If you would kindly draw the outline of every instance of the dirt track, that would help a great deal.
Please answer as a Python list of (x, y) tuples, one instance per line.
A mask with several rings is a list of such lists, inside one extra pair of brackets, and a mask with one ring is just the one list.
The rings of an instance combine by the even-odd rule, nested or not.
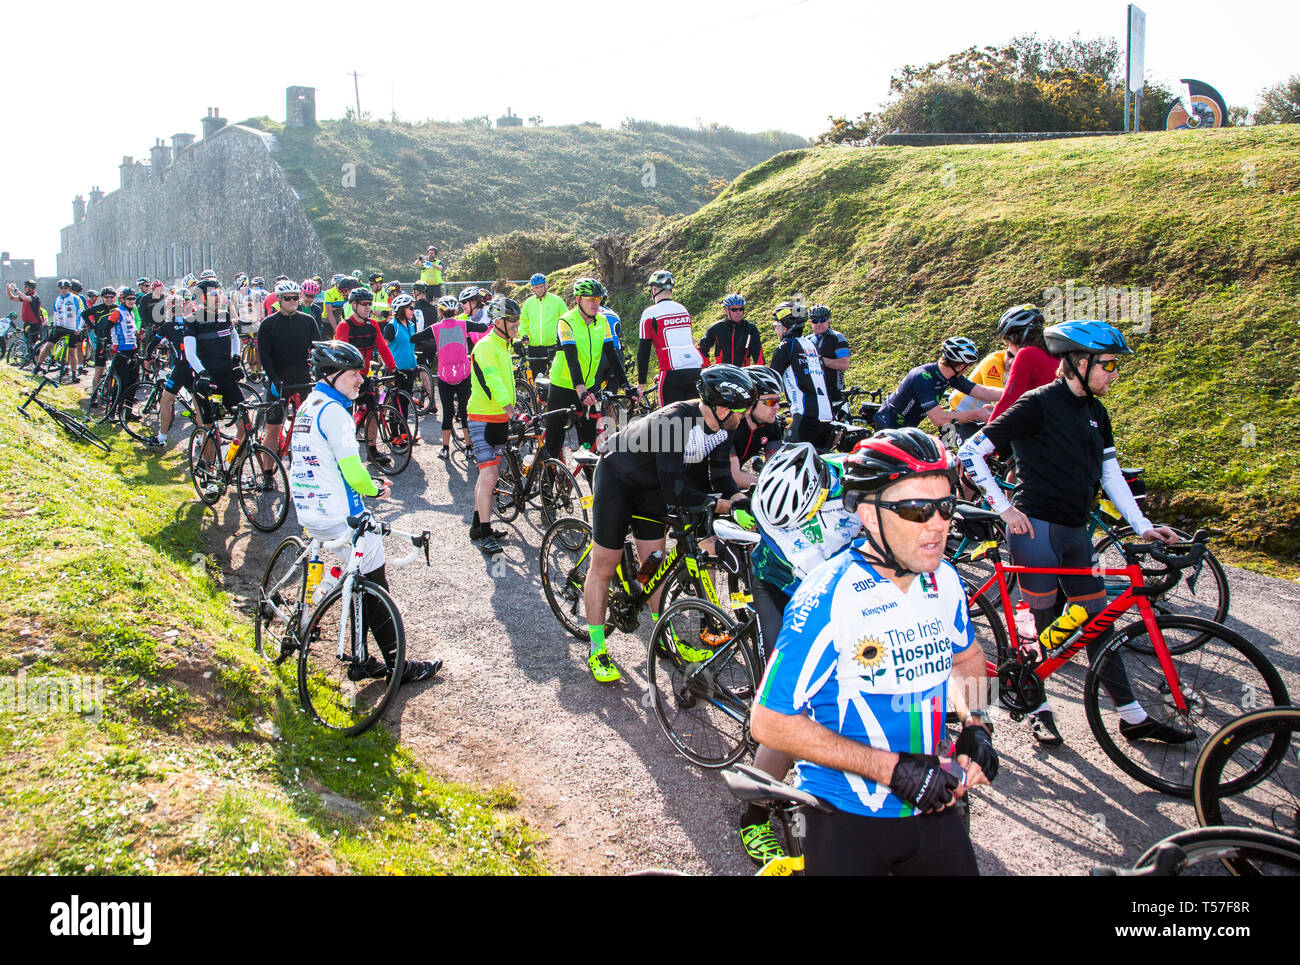
[[(467, 539), (474, 475), (460, 455), (444, 463), (433, 446), (421, 445), (410, 467), (395, 479), (394, 501), (381, 515), (403, 528), (434, 533), (433, 569), (414, 566), (388, 574), (407, 628), (410, 657), (443, 657), (446, 669), (434, 683), (403, 690), (385, 719), (432, 772), (459, 780), (517, 785), (528, 822), (549, 838), (549, 860), (559, 872), (617, 874), (650, 867), (714, 874), (752, 874), (735, 832), (737, 806), (716, 774), (693, 767), (674, 753), (644, 701), (647, 636), (612, 635), (609, 648), (625, 674), (617, 686), (598, 686), (586, 671), (585, 646), (567, 635), (551, 614), (538, 580), (541, 515), (534, 510), (510, 524), (506, 551), (494, 564)], [(1048, 751), (1035, 744), (1027, 726), (994, 709), (1002, 771), (994, 787), (981, 789), (973, 805), (971, 832), (983, 874), (1083, 874), (1095, 863), (1129, 863), (1158, 838), (1196, 823), (1190, 803), (1162, 795), (1126, 777), (1101, 751), (1088, 728), (1080, 701), (1085, 667), (1078, 663), (1052, 677), (1048, 687), (1067, 746)], [(1231, 568), (1231, 626), (1263, 648), (1280, 670), (1293, 697), (1300, 692), (1300, 654), (1296, 630), (1300, 585)], [(284, 535), (298, 531), (292, 518), (278, 534), (258, 534), (241, 521), (236, 507), (223, 500), (212, 536), (213, 550), (233, 565), (226, 582), (243, 600), (260, 578), (266, 556)]]

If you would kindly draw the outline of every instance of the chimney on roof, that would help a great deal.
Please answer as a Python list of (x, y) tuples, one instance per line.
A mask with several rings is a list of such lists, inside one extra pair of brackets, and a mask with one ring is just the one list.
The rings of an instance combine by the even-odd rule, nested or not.
[(120, 174), (120, 187), (125, 188), (130, 183), (135, 164), (134, 158), (130, 156), (123, 156), (122, 162), (119, 166)]
[(89, 191), (89, 204), (95, 204), (103, 201), (104, 193), (97, 185)]
[(164, 169), (171, 163), (171, 148), (161, 138), (157, 138), (154, 145), (150, 149), (150, 162), (152, 175), (160, 181), (164, 178)]
[(86, 201), (82, 195), (78, 195), (74, 198), (73, 207), (74, 215), (73, 224), (79, 223), (85, 219), (86, 211)]
[(219, 108), (210, 107), (206, 116), (201, 120), (203, 135), (205, 139), (211, 136), (227, 124), (227, 120), (223, 118), (219, 115)]
[(172, 135), (172, 161), (174, 162), (178, 159), (181, 152), (193, 144), (196, 136), (191, 133), (177, 133)]

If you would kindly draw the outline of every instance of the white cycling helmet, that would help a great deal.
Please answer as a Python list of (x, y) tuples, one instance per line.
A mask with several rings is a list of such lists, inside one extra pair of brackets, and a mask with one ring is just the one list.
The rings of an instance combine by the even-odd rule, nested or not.
[(413, 306), (415, 301), (412, 296), (405, 294), (400, 294), (393, 298), (390, 306), (393, 313), (395, 313), (402, 308), (409, 306)]
[(766, 462), (758, 478), (751, 501), (752, 512), (764, 530), (777, 530), (800, 524), (810, 519), (823, 505), (829, 492), (830, 474), (825, 461), (819, 456), (811, 443), (788, 443)]
[(277, 282), (275, 288), (275, 295), (301, 294), (301, 290), (298, 284), (292, 280), (284, 280)]
[(941, 356), (943, 360), (956, 364), (973, 364), (978, 362), (980, 358), (979, 350), (973, 341), (968, 338), (958, 336), (945, 339), (941, 348)]

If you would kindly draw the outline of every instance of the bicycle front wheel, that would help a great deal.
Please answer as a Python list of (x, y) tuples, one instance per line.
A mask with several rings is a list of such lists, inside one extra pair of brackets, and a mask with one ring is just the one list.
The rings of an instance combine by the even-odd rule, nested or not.
[(562, 461), (553, 458), (546, 460), (541, 469), (540, 486), (542, 516), (548, 527), (561, 517), (588, 519), (586, 508), (581, 505), (581, 496), (575, 478)]
[[(215, 505), (224, 493), (225, 485), (219, 466), (222, 457), (217, 430), (195, 426), (191, 432), (188, 448), (188, 461), (192, 482), (199, 500), (209, 506)], [(215, 485), (215, 489), (209, 492), (208, 485)], [(204, 458), (205, 450), (208, 454), (208, 458)]]
[[(1154, 619), (1170, 653), (1186, 710), (1178, 710), (1171, 687), (1142, 622), (1125, 626), (1095, 660), (1086, 679), (1083, 696), (1088, 722), (1103, 751), (1127, 774), (1147, 786), (1178, 797), (1191, 798), (1196, 760), (1210, 735), (1246, 711), (1286, 705), (1289, 701), (1285, 686), (1276, 669), (1254, 645), (1230, 629), (1196, 617), (1163, 613)], [(1180, 744), (1126, 739), (1119, 734), (1120, 720), (1112, 700), (1105, 694), (1102, 681), (1126, 677), (1138, 702), (1152, 719), (1194, 732), (1193, 740)], [(1198, 638), (1203, 640), (1198, 646), (1190, 646)]]
[(651, 703), (662, 730), (677, 751), (688, 760), (706, 768), (723, 768), (743, 756), (749, 744), (748, 715), (757, 687), (754, 662), (755, 643), (726, 612), (702, 599), (684, 598), (669, 606), (660, 616), (649, 644), (648, 679)]
[(556, 617), (569, 633), (583, 641), (590, 641), (584, 598), (585, 580), (589, 565), (592, 542), (592, 529), (585, 521), (569, 518), (560, 518), (545, 532), (540, 549), (540, 576), (547, 600)]
[(242, 512), (253, 527), (263, 532), (271, 532), (279, 528), (287, 517), (289, 501), (287, 474), (283, 464), (275, 454), (261, 444), (252, 444), (242, 456), (237, 479), (237, 493)]
[(1179, 849), (1180, 859), (1173, 872), (1180, 876), (1210, 876), (1228, 874), (1239, 876), (1300, 876), (1300, 843), (1284, 835), (1251, 828), (1212, 827), (1183, 831), (1167, 837), (1144, 853), (1134, 865), (1135, 870), (1152, 867), (1162, 846), (1173, 845)]
[(92, 444), (99, 448), (106, 453), (110, 451), (110, 447), (108, 443), (100, 439), (85, 425), (70, 415), (51, 408), (50, 412), (53, 419), (64, 431), (68, 435), (75, 440)]
[(307, 559), (300, 559), (306, 544), (298, 536), (289, 536), (282, 541), (273, 552), (267, 565), (260, 587), (254, 625), (256, 650), (267, 661), (279, 661), (283, 642), (294, 642), (299, 626), (298, 622), (306, 605), (305, 595)]
[[(395, 696), (405, 669), (404, 627), (395, 603), (384, 589), (357, 576), (349, 599), (345, 601), (342, 584), (333, 590), (318, 604), (302, 636), (298, 665), (299, 694), (304, 709), (320, 724), (349, 737), (364, 732), (378, 720)], [(368, 657), (382, 657), (390, 669), (386, 676), (352, 680)], [(379, 641), (387, 637), (392, 643), (391, 659), (382, 653)], [(337, 655), (340, 633), (344, 642), (344, 657)]]
[(398, 475), (407, 468), (411, 460), (414, 436), (408, 421), (395, 406), (385, 403), (376, 407), (373, 417), (377, 421), (379, 449), (391, 460), (392, 466), (387, 472), (391, 475)]
[[(1200, 617), (1218, 623), (1223, 623), (1229, 611), (1230, 593), (1226, 574), (1218, 560), (1207, 549), (1199, 571), (1189, 569), (1183, 571), (1178, 582), (1162, 595), (1151, 599), (1152, 607), (1159, 613), (1176, 613)], [(1100, 566), (1106, 568), (1122, 568), (1126, 564), (1120, 544), (1140, 541), (1128, 526), (1117, 528), (1097, 542), (1094, 549)], [(1117, 597), (1129, 584), (1125, 577), (1106, 577), (1105, 581), (1108, 597)], [(1164, 574), (1165, 570), (1157, 564), (1151, 563), (1146, 580), (1150, 582)], [(1190, 534), (1175, 530), (1181, 539), (1190, 540)], [(1140, 618), (1136, 610), (1130, 610), (1127, 616)]]
[(1198, 758), (1195, 771), (1193, 801), (1201, 826), (1248, 826), (1274, 831), (1300, 843), (1300, 707), (1278, 707), (1249, 713), (1228, 724), (1209, 740)]

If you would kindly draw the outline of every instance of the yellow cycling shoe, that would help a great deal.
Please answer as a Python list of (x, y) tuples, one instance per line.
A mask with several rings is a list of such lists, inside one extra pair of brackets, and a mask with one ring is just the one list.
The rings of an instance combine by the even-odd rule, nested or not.
[(612, 683), (621, 680), (621, 674), (606, 650), (602, 650), (590, 655), (588, 661), (589, 668), (595, 680), (602, 683)]

